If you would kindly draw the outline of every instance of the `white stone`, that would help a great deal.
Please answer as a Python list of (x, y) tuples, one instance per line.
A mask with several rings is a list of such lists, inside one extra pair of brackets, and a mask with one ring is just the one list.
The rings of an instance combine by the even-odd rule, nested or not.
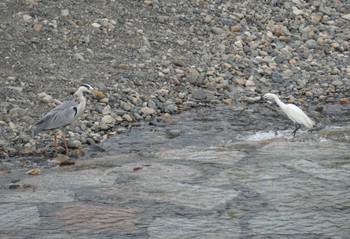
[(113, 117), (109, 115), (105, 115), (102, 119), (102, 122), (108, 124), (112, 123), (114, 120), (114, 118)]
[(44, 92), (39, 93), (37, 94), (39, 98), (42, 98), (46, 96), (47, 94)]
[(74, 56), (76, 59), (83, 61), (85, 61), (84, 57), (79, 53), (75, 53)]
[(123, 118), (129, 122), (133, 122), (133, 118), (128, 114), (125, 114), (124, 113)]
[(111, 107), (112, 106), (108, 105), (103, 109), (102, 113), (105, 115), (107, 115), (111, 113)]
[(343, 18), (350, 21), (350, 14), (345, 14), (347, 15), (343, 15), (342, 18)]
[(149, 107), (143, 107), (141, 110), (142, 113), (147, 114), (155, 114), (155, 110)]
[(177, 44), (182, 46), (183, 45), (185, 44), (185, 41), (183, 40), (177, 40)]
[(255, 87), (255, 82), (252, 80), (248, 79), (245, 83), (245, 86), (248, 87)]
[(72, 140), (74, 141), (69, 141), (68, 144), (69, 147), (72, 148), (78, 148), (82, 147), (82, 143), (81, 142), (77, 140)]
[(181, 92), (179, 94), (179, 98), (183, 99), (184, 97), (185, 99), (186, 93), (182, 92)]
[(97, 23), (92, 23), (91, 25), (96, 28), (99, 28), (101, 25)]
[(46, 95), (40, 100), (44, 102), (44, 103), (48, 103), (52, 102), (53, 99), (52, 96), (48, 95)]
[(238, 41), (234, 42), (234, 45), (240, 48), (244, 47), (243, 46), (241, 42), (242, 41)]
[(296, 7), (292, 7), (293, 12), (296, 16), (304, 14), (304, 12), (300, 10)]
[(61, 11), (61, 16), (68, 16), (69, 14), (69, 10), (68, 9), (64, 9), (62, 10)]
[(22, 15), (24, 16), (22, 17), (25, 22), (29, 22), (33, 19), (32, 18), (30, 15), (24, 14), (26, 15)]
[(16, 127), (16, 126), (13, 122), (9, 122), (9, 126), (11, 129), (15, 129)]

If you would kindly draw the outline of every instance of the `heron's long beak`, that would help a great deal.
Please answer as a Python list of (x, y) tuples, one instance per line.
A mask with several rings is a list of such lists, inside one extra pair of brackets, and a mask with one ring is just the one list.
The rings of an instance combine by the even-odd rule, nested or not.
[(98, 97), (105, 97), (105, 95), (101, 92), (97, 90), (94, 89), (90, 91), (92, 92), (92, 93)]

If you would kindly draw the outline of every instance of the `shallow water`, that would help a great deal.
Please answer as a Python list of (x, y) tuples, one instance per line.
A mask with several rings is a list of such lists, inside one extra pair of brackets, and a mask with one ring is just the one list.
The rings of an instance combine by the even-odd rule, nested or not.
[(47, 169), (41, 176), (29, 176), (21, 172), (14, 172), (6, 177), (13, 175), (20, 178), (20, 183), (28, 186), (13, 190), (3, 190), (0, 194), (0, 235), (21, 238), (216, 238), (347, 238), (350, 233), (350, 161), (348, 140), (350, 130), (346, 127), (329, 127), (311, 132), (304, 129), (298, 132), (295, 138), (291, 137), (292, 128), (288, 120), (277, 113), (270, 115), (251, 110), (224, 108), (206, 108), (174, 116), (171, 124), (157, 123), (134, 128), (99, 145), (106, 152), (98, 152), (92, 147), (85, 158), (79, 159), (75, 166)]

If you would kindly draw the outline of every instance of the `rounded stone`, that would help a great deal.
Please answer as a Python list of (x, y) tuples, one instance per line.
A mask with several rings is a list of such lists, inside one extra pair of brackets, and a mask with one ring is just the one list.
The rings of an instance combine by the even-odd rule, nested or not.
[(92, 26), (96, 28), (100, 28), (101, 25), (98, 23), (95, 22), (91, 24)]
[(155, 114), (156, 113), (155, 110), (149, 107), (143, 107), (142, 109), (141, 107), (141, 112), (144, 114)]
[(103, 122), (101, 123), (110, 124), (112, 123), (116, 121), (115, 120), (112, 116), (108, 115), (105, 115), (102, 119), (101, 121)]

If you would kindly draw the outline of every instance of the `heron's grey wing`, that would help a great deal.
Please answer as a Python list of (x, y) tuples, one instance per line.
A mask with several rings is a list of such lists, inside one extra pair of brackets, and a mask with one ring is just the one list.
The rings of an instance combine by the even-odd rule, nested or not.
[(53, 113), (57, 111), (59, 111), (73, 107), (77, 107), (78, 103), (77, 105), (77, 102), (73, 101), (66, 101), (64, 102), (63, 102), (59, 105), (57, 106), (48, 113), (48, 114)]
[(71, 124), (74, 120), (77, 113), (77, 103), (73, 101), (66, 101), (68, 102), (64, 102), (49, 112), (35, 125), (35, 130), (34, 128), (33, 133), (34, 135), (39, 132), (43, 130), (60, 128), (61, 127)]

